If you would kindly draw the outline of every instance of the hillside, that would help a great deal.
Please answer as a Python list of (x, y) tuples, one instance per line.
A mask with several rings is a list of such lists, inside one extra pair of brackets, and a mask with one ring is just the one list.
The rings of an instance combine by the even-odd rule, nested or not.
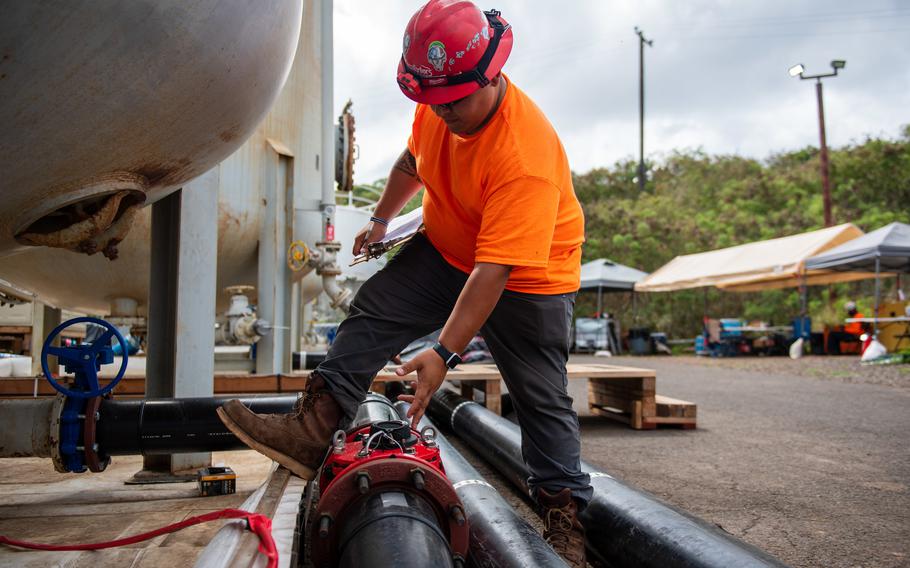
[[(644, 192), (637, 189), (635, 162), (629, 161), (575, 175), (575, 188), (586, 214), (585, 261), (603, 257), (648, 271), (655, 270), (675, 256), (808, 231), (824, 226), (818, 148), (808, 148), (772, 156), (766, 162), (737, 156), (712, 156), (699, 152), (679, 152), (650, 165), (651, 174)], [(910, 220), (910, 126), (905, 126), (898, 140), (874, 139), (830, 150), (833, 214), (835, 223), (852, 222), (867, 232), (893, 221)], [(716, 290), (696, 290), (671, 293), (639, 294), (633, 310), (630, 294), (606, 295), (608, 309), (618, 313), (626, 326), (641, 325), (678, 335), (695, 335), (706, 307), (711, 317), (742, 317), (769, 320), (778, 325), (786, 324), (799, 313), (799, 300), (794, 290), (753, 293), (723, 293)], [(870, 296), (871, 282), (810, 289), (810, 313), (817, 319), (833, 319), (846, 296)], [(594, 312), (593, 294), (580, 296), (577, 314)], [(829, 291), (841, 301), (828, 302)], [(861, 307), (872, 301), (860, 299)]]

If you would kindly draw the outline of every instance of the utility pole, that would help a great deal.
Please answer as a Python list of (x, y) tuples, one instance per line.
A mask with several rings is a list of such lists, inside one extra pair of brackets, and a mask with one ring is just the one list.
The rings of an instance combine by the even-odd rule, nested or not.
[(828, 151), (826, 141), (825, 125), (823, 101), (823, 86), (820, 78), (816, 78), (816, 89), (818, 110), (820, 145), (820, 164), (823, 192), (824, 219), (825, 227), (829, 227), (833, 225), (831, 202), (830, 184)]
[(646, 43), (649, 47), (653, 45), (653, 40), (646, 40), (642, 31), (637, 26), (633, 29), (639, 37), (640, 42), (639, 73), (639, 103), (640, 125), (640, 158), (638, 170), (638, 179), (639, 187), (642, 192), (645, 188), (646, 172), (644, 161), (644, 48)]
[(831, 60), (832, 73), (809, 75), (805, 75), (805, 67), (801, 64), (794, 65), (789, 70), (790, 77), (798, 77), (802, 80), (815, 79), (818, 110), (820, 145), (820, 169), (822, 182), (824, 214), (824, 221), (826, 228), (833, 225), (832, 207), (830, 185), (828, 151), (826, 141), (825, 122), (824, 115), (822, 78), (833, 77), (837, 76), (839, 70), (844, 68), (847, 63), (843, 60)]

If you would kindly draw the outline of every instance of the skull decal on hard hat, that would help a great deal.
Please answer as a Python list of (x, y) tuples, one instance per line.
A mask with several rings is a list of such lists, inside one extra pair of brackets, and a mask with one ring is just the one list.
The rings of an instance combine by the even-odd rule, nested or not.
[(427, 58), (428, 62), (432, 64), (436, 71), (442, 72), (447, 56), (444, 44), (439, 41), (434, 41), (428, 46)]

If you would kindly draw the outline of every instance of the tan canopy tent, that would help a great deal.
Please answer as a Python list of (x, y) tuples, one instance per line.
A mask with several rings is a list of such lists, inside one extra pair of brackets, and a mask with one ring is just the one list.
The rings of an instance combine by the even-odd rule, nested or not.
[(805, 260), (862, 235), (863, 231), (851, 223), (839, 225), (796, 235), (757, 242), (701, 253), (679, 256), (634, 285), (636, 291), (649, 292), (670, 291), (710, 286), (731, 291), (752, 291), (799, 286), (804, 278), (807, 285), (824, 284), (870, 278), (874, 277), (874, 273), (821, 270), (805, 271)]

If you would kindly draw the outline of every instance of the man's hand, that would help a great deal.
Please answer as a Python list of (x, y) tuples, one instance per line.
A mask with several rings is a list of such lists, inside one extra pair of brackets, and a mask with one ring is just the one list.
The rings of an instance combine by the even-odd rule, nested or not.
[(354, 243), (352, 251), (355, 256), (366, 252), (368, 244), (380, 241), (385, 237), (387, 231), (387, 227), (371, 221), (355, 236)]
[(406, 416), (412, 420), (412, 427), (416, 428), (426, 409), (431, 398), (441, 385), (444, 380), (448, 370), (440, 356), (431, 349), (426, 349), (411, 360), (405, 363), (395, 371), (397, 375), (403, 377), (414, 371), (417, 372), (415, 395), (399, 395), (397, 399), (411, 404)]

